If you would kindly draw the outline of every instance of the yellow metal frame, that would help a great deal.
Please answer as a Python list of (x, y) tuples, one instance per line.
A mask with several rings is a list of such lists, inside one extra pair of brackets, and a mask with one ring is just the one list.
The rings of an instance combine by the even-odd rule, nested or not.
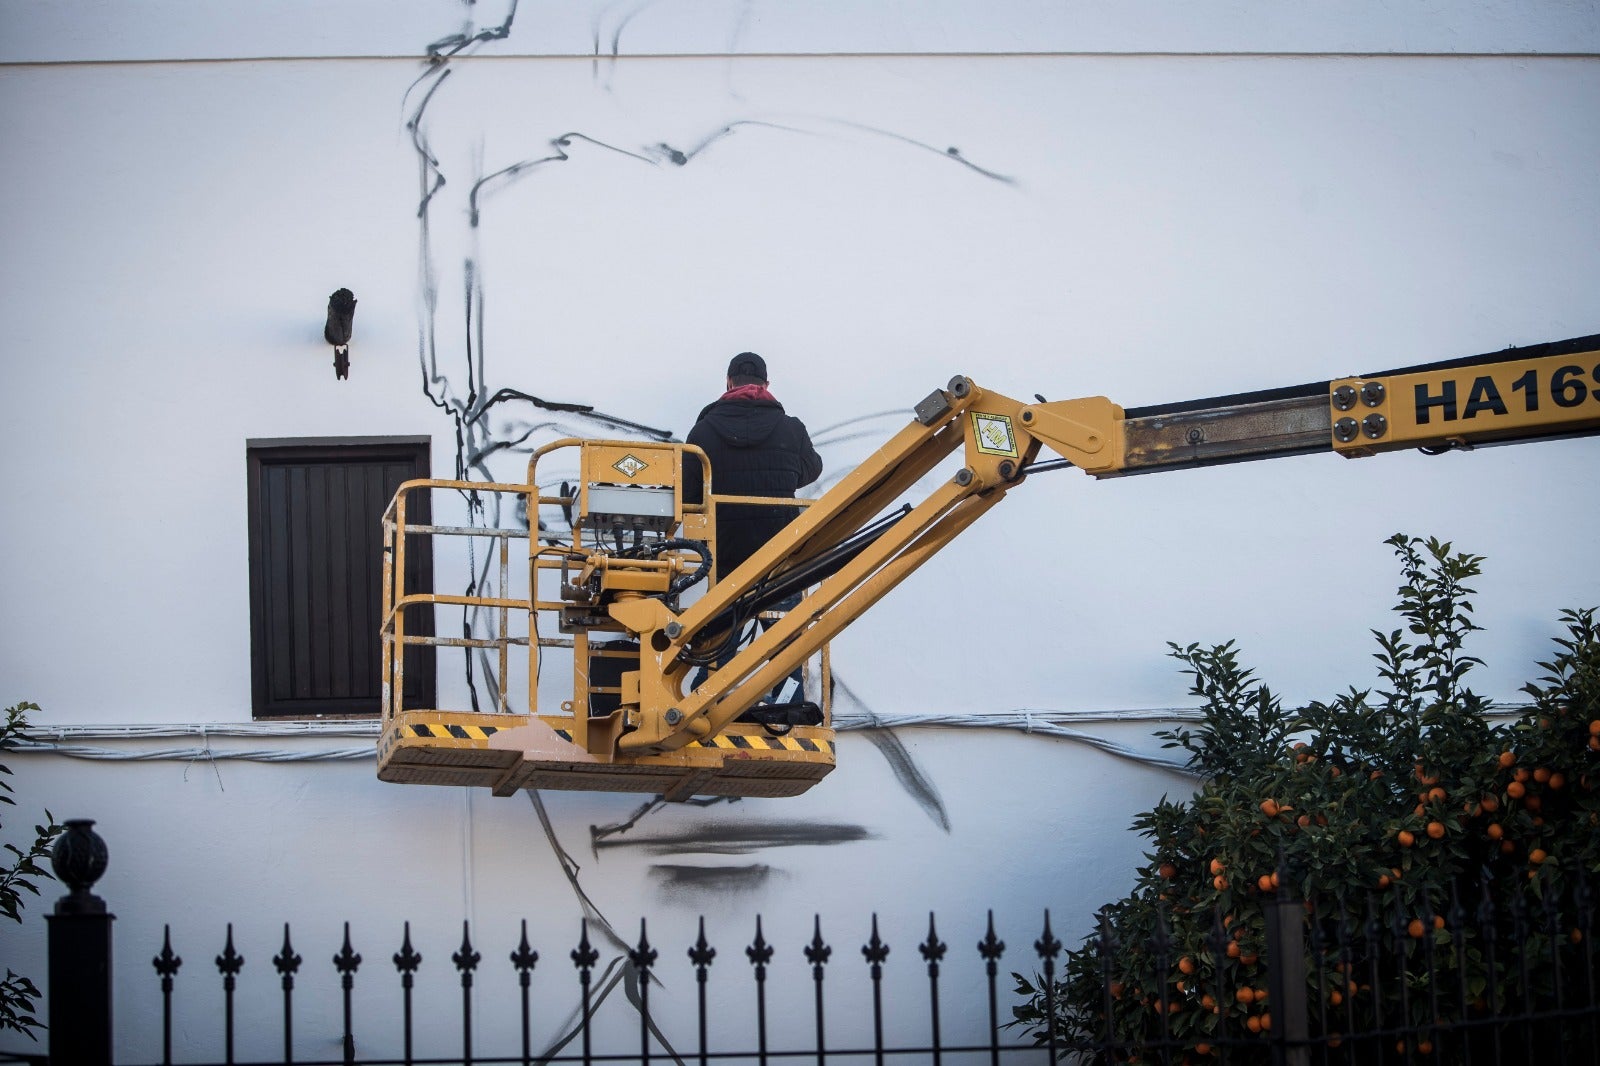
[[(613, 565), (595, 553), (594, 532), (580, 528), (575, 547), (541, 544), (522, 530), (416, 525), (407, 520), (408, 499), (415, 493), (436, 490), (508, 494), (521, 498), (535, 526), (540, 504), (577, 506), (602, 472), (630, 455), (652, 464), (670, 455), (673, 485), (681, 484), (680, 457), (685, 451), (704, 460), (703, 452), (688, 446), (568, 438), (539, 449), (530, 460), (527, 484), (421, 479), (403, 483), (385, 513), (381, 628), (383, 723), (378, 749), (379, 778), (388, 782), (480, 786), (505, 796), (526, 787), (650, 793), (681, 800), (697, 795), (780, 797), (801, 794), (835, 766), (827, 648), (815, 649), (824, 717), (822, 726), (797, 726), (779, 737), (757, 724), (735, 723), (716, 735), (667, 753), (624, 755), (614, 752), (615, 715), (591, 728), (588, 677), (591, 627), (575, 631), (570, 638), (539, 636), (538, 616), (558, 617), (567, 603), (537, 596), (541, 574), (556, 575), (565, 568), (582, 578), (584, 565), (623, 597), (613, 612), (624, 619), (639, 613), (643, 591), (655, 591), (688, 565), (682, 561), (635, 560)], [(408, 540), (443, 535), (489, 538), (497, 543), (501, 593), (509, 586), (512, 539), (526, 539), (528, 596), (461, 596), (407, 591), (403, 581)], [(410, 646), (486, 648), (498, 654), (500, 665), (493, 713), (404, 705), (404, 656), (398, 650)], [(441, 637), (407, 632), (407, 609), (430, 609), (436, 605), (488, 608), (500, 618), (496, 633), (481, 638)], [(541, 648), (568, 647), (573, 653), (574, 694), (559, 713), (537, 714)], [(538, 461), (566, 447), (580, 449), (582, 476), (574, 497), (541, 494), (536, 479)], [(675, 508), (685, 536), (714, 543), (714, 508), (720, 499), (752, 500), (708, 495), (706, 503), (685, 508), (675, 491)], [(527, 647), (527, 713), (512, 711), (507, 682), (510, 654)], [(529, 618), (528, 637), (511, 636), (508, 619), (516, 611)], [(591, 629), (623, 635), (631, 632), (622, 620), (614, 620)], [(685, 665), (673, 673), (680, 685), (690, 671)], [(764, 501), (803, 507), (810, 501)]]

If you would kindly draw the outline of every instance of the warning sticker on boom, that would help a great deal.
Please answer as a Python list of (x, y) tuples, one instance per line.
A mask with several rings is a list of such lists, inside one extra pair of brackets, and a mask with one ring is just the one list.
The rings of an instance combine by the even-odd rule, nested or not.
[(986, 454), (1017, 457), (1019, 453), (1011, 420), (1008, 416), (996, 414), (974, 412), (972, 416), (977, 451)]

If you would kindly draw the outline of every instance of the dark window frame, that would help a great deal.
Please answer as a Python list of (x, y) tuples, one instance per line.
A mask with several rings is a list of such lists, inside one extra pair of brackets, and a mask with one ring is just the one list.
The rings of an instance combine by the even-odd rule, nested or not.
[[(410, 466), (400, 481), (431, 476), (431, 437), (334, 437), (254, 439), (246, 440), (252, 716), (257, 719), (328, 717), (373, 717), (381, 712), (381, 654), (376, 642), (376, 624), (381, 602), (381, 515), (393, 492), (365, 493), (355, 511), (370, 517), (374, 527), (363, 535), (373, 547), (359, 554), (374, 601), (364, 607), (327, 601), (322, 612), (314, 612), (305, 588), (289, 589), (285, 600), (280, 583), (269, 581), (270, 521), (265, 480), (276, 468), (303, 466), (355, 467), (379, 465)], [(370, 610), (371, 632), (371, 695), (337, 695), (331, 682), (321, 690), (286, 698), (272, 686), (273, 671), (306, 669), (308, 644), (322, 638), (347, 648), (358, 627), (352, 619)], [(433, 706), (436, 680), (431, 649), (415, 647), (407, 654), (407, 704)], [(425, 538), (414, 538), (408, 552), (408, 592), (432, 591), (432, 555)], [(295, 611), (300, 660), (294, 647), (281, 649), (284, 610)], [(410, 497), (408, 521), (425, 524), (431, 515), (427, 492)], [(431, 611), (408, 614), (408, 629), (431, 635)], [(313, 541), (326, 536), (334, 523), (328, 521), (303, 533)], [(345, 532), (344, 581), (356, 580), (348, 569), (353, 544)], [(348, 523), (353, 509), (329, 504), (324, 517), (339, 515)], [(280, 525), (275, 532), (277, 544), (292, 546), (294, 535)], [(296, 686), (317, 689), (317, 679), (294, 674)], [(325, 553), (331, 581), (341, 561), (330, 551)], [(350, 503), (347, 477), (344, 504)], [(300, 544), (300, 550), (311, 551), (310, 544)]]

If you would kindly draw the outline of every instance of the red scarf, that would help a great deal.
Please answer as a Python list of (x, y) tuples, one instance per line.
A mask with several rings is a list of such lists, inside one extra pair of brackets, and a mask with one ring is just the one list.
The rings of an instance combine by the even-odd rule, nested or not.
[(748, 384), (733, 388), (724, 393), (721, 399), (725, 401), (734, 400), (756, 400), (777, 402), (775, 398), (768, 390), (765, 384)]

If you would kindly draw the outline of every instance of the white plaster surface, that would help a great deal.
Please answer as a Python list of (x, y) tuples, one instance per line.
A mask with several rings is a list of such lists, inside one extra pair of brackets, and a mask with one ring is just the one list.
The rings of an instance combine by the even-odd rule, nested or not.
[(575, 57), (780, 54), (1276, 52), (1305, 53), (1594, 53), (1600, 40), (1600, 6), (1592, 0), (1446, 0), (1400, 5), (1372, 0), (1286, 5), (1265, 0), (1134, 0), (878, 0), (866, 5), (840, 0), (792, 4), (777, 0), (587, 0), (571, 3), (351, 0), (284, 0), (268, 5), (232, 0), (196, 5), (178, 0), (3, 0), (0, 4), (0, 60), (26, 62), (340, 56), (414, 56), (433, 44), (499, 27), (512, 12), (511, 34), (495, 47), (498, 53)]
[[(904, 422), (910, 405), (958, 371), (1016, 397), (1104, 394), (1130, 406), (1269, 387), (1600, 332), (1600, 68), (1595, 52), (1596, 5), (1461, 3), (1412, 8), (1146, 5), (805, 5), (523, 5), (511, 37), (454, 62), (419, 126), (447, 181), (428, 212), (439, 367), (465, 392), (464, 260), (482, 285), (484, 381), (685, 432), (735, 350), (764, 352), (779, 396), (819, 434), (831, 472), (844, 470)], [(0, 2), (0, 346), (10, 403), (0, 425), (0, 702), (39, 701), (41, 726), (250, 722), (244, 441), (264, 437), (431, 434), (437, 474), (454, 465), (453, 425), (421, 392), (420, 162), (408, 129), (425, 45), (463, 28), (461, 5), (121, 5)], [(1164, 642), (1241, 640), (1248, 660), (1291, 702), (1369, 679), (1370, 628), (1384, 626), (1397, 572), (1384, 536), (1433, 533), (1489, 558), (1478, 601), (1482, 690), (1509, 700), (1547, 654), (1560, 607), (1600, 603), (1593, 439), (1446, 456), (1313, 457), (1097, 483), (1069, 471), (1033, 480), (835, 643), (836, 671), (873, 711), (972, 714), (1026, 707), (1088, 712), (1186, 703)], [(282, 921), (315, 966), (297, 1030), (325, 1042), (338, 1016), (327, 960), (346, 917), (375, 976), (358, 984), (371, 1011), (395, 997), (388, 960), (408, 919), (436, 997), (456, 995), (448, 957), (467, 918), (488, 966), (501, 967), (523, 916), (564, 998), (579, 908), (527, 800), (378, 784), (369, 763), (103, 762), (14, 755), (24, 824), (35, 806), (99, 820), (113, 857), (101, 890), (116, 911), (124, 1056), (155, 1058), (155, 980), (145, 967), (169, 921), (185, 959), (184, 1047), (215, 1056), (213, 955), (232, 920), (258, 1013), (272, 1015)], [(635, 797), (548, 796), (556, 834), (583, 864), (582, 885), (627, 937), (640, 913), (676, 965), (700, 913), (728, 932), (717, 965), (740, 969), (756, 912), (807, 993), (798, 951), (819, 911), (842, 971), (861, 978), (858, 946), (874, 909), (908, 972), (930, 908), (954, 949), (968, 953), (991, 906), (1020, 969), (1045, 906), (1070, 944), (1131, 877), (1141, 849), (1128, 821), (1186, 779), (1069, 743), (995, 731), (925, 729), (900, 737), (946, 804), (948, 833), (907, 794), (866, 738), (846, 735), (837, 774), (804, 798), (652, 815), (634, 838), (720, 821), (860, 825), (867, 839), (739, 857), (775, 869), (758, 892), (711, 899), (666, 891), (656, 865), (735, 861), (703, 852), (671, 859), (635, 845), (588, 853), (588, 828), (625, 819)], [(358, 295), (351, 379), (336, 382), (320, 331), (327, 293), (342, 285)], [(6, 941), (7, 965), (42, 970), (42, 905)], [(511, 987), (482, 981), (479, 1026), (503, 1039)], [(553, 154), (552, 140), (577, 131), (567, 156), (484, 186), (470, 226), (474, 179)], [(1155, 755), (1151, 722), (1083, 727)], [(359, 740), (244, 737), (229, 748), (361, 746)], [(685, 969), (665, 996), (693, 994)]]

